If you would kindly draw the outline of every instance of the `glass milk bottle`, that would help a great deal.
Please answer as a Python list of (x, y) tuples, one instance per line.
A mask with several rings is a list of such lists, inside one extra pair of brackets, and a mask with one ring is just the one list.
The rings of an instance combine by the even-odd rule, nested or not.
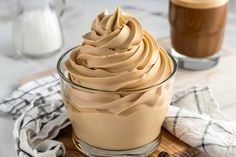
[(63, 44), (63, 36), (60, 22), (56, 13), (54, 7), (53, 1), (49, 0), (21, 0), (19, 4), (20, 4), (19, 9), (19, 13), (13, 23), (13, 40), (15, 49), (18, 54), (24, 55), (32, 57), (43, 57), (58, 52), (62, 48)]

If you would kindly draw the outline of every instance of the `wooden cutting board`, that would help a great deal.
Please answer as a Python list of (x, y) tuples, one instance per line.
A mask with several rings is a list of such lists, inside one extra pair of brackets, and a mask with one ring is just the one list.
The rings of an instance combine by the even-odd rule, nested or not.
[[(222, 56), (220, 61), (218, 65), (210, 69), (199, 71), (190, 71), (182, 69), (178, 69), (175, 81), (175, 85), (174, 90), (178, 90), (182, 88), (185, 88), (194, 84), (210, 84), (218, 102), (219, 102), (220, 106), (222, 107), (233, 104), (236, 104), (236, 99), (234, 98), (236, 94), (235, 75), (236, 77), (236, 53), (232, 53), (225, 50), (223, 50)], [(197, 149), (193, 148), (179, 140), (175, 137), (171, 135), (168, 131), (163, 128), (162, 135), (162, 140), (160, 145), (154, 153), (149, 157), (157, 157), (160, 152), (164, 151), (168, 152), (171, 156), (176, 157), (191, 157), (196, 155), (200, 152)], [(68, 127), (60, 131), (59, 135), (55, 139), (60, 141), (64, 143), (67, 152), (65, 157), (86, 157), (78, 151), (74, 145), (72, 141), (72, 129), (70, 125)], [(26, 77), (21, 80), (21, 84), (25, 83), (31, 80), (35, 79), (52, 74), (56, 70), (50, 70), (45, 72), (39, 73)], [(164, 47), (168, 52), (170, 49), (170, 43), (169, 38), (162, 38), (158, 40), (158, 41), (162, 47)]]

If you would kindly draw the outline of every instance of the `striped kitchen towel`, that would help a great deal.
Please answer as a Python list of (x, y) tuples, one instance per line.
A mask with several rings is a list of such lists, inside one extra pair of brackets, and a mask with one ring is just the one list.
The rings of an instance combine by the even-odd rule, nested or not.
[[(59, 157), (65, 155), (65, 148), (61, 142), (53, 140), (62, 128), (64, 128), (70, 124), (68, 119), (66, 113), (60, 93), (60, 84), (58, 75), (54, 75), (45, 77), (25, 84), (14, 91), (11, 97), (5, 99), (0, 102), (0, 110), (10, 114), (16, 119), (15, 126), (13, 131), (17, 153), (21, 157)], [(215, 157), (231, 157), (236, 156), (236, 123), (230, 121), (221, 113), (212, 93), (208, 86), (201, 87), (197, 86), (194, 86), (178, 92), (173, 96), (172, 102), (167, 116), (164, 123), (164, 127), (174, 135), (188, 144)]]

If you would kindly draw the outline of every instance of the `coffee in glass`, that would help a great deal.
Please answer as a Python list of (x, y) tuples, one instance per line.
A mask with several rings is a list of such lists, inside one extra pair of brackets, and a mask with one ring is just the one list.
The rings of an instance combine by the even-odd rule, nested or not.
[(212, 67), (218, 63), (224, 34), (224, 28), (225, 26), (228, 8), (228, 0), (170, 0), (169, 5), (169, 18), (172, 49), (171, 50), (172, 55), (176, 57), (178, 61), (180, 66), (184, 68), (198, 70), (204, 69)]

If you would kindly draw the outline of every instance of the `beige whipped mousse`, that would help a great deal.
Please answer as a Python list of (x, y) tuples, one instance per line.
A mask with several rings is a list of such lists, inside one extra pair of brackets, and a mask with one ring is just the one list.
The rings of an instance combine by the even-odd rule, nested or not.
[[(68, 77), (71, 81), (84, 87), (101, 90), (100, 91), (92, 90), (79, 89), (68, 85), (63, 86), (65, 103), (75, 134), (79, 139), (93, 146), (105, 149), (114, 150), (125, 150), (139, 147), (145, 145), (154, 140), (159, 136), (161, 127), (167, 112), (168, 106), (170, 102), (173, 78), (161, 84), (160, 83), (167, 79), (173, 74), (174, 66), (173, 62), (165, 50), (160, 47), (152, 36), (144, 30), (136, 18), (128, 14), (123, 12), (118, 8), (114, 14), (110, 14), (106, 11), (98, 15), (94, 21), (90, 32), (85, 35), (82, 45), (74, 49), (65, 64), (68, 71)], [(139, 90), (146, 88), (146, 90)]]

